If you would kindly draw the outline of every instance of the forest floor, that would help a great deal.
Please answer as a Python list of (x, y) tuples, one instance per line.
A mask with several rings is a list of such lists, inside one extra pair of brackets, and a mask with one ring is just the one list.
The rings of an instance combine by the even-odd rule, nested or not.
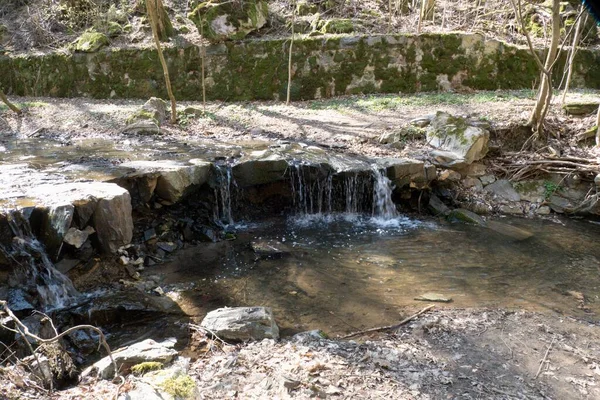
[[(266, 340), (235, 345), (222, 345), (202, 337), (195, 337), (196, 354), (191, 361), (189, 374), (198, 385), (197, 399), (219, 399), (232, 398), (255, 399), (319, 398), (350, 399), (356, 398), (377, 399), (600, 399), (600, 326), (557, 314), (546, 314), (498, 309), (455, 309), (443, 307), (434, 309), (393, 332), (358, 336), (352, 340), (287, 338), (280, 341)], [(8, 372), (0, 370), (6, 377), (0, 385), (0, 397), (11, 399), (111, 399), (121, 392), (120, 399), (136, 387), (139, 378), (129, 375), (123, 385), (106, 380), (85, 379), (77, 386), (50, 394), (36, 389), (25, 379), (18, 388)]]
[[(505, 151), (517, 151), (529, 135), (516, 129), (525, 123), (534, 104), (534, 91), (483, 91), (466, 94), (452, 93), (426, 93), (407, 95), (382, 95), (341, 97), (333, 99), (298, 102), (287, 105), (276, 102), (248, 102), (232, 103), (210, 102), (200, 116), (184, 112), (189, 107), (202, 111), (202, 103), (178, 102), (178, 124), (163, 123), (160, 135), (141, 137), (124, 133), (128, 117), (141, 108), (143, 100), (110, 100), (39, 98), (12, 98), (25, 112), (21, 117), (7, 111), (6, 106), (0, 105), (0, 140), (38, 138), (52, 139), (66, 146), (76, 146), (79, 139), (109, 139), (117, 145), (130, 140), (180, 142), (199, 140), (220, 143), (292, 141), (324, 147), (336, 151), (380, 157), (424, 156), (425, 143), (422, 136), (407, 136), (405, 141), (392, 146), (379, 144), (381, 134), (403, 130), (412, 119), (445, 111), (455, 115), (474, 117), (491, 123), (492, 144)], [(551, 108), (547, 122), (548, 145), (559, 154), (593, 158), (600, 154), (590, 141), (579, 143), (577, 137), (595, 124), (595, 115), (574, 116), (566, 115), (557, 101)], [(594, 91), (570, 93), (566, 101), (598, 101), (598, 93)], [(540, 152), (548, 152), (548, 147), (544, 146)]]

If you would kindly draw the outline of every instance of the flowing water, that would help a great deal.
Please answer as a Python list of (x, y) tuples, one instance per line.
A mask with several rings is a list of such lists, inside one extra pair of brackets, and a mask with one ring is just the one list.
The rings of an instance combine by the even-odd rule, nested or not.
[[(184, 250), (173, 263), (161, 267), (167, 286), (176, 289), (180, 284), (194, 282), (198, 289), (181, 293), (183, 309), (191, 315), (202, 317), (205, 312), (220, 306), (262, 305), (272, 307), (279, 325), (288, 332), (320, 328), (332, 334), (393, 323), (406, 315), (406, 308), (415, 309), (427, 305), (413, 299), (429, 291), (453, 298), (453, 303), (439, 307), (504, 307), (557, 312), (597, 322), (600, 309), (600, 252), (595, 243), (600, 234), (600, 226), (588, 222), (563, 219), (556, 221), (516, 219), (502, 219), (504, 224), (528, 230), (534, 235), (526, 240), (518, 240), (488, 228), (404, 217), (389, 219), (383, 226), (377, 218), (332, 214), (328, 218), (308, 216), (265, 222), (239, 233), (236, 241), (227, 241)], [(278, 241), (290, 254), (280, 259), (257, 259), (248, 244), (256, 239)], [(586, 298), (585, 305), (578, 302), (572, 292), (581, 292)]]
[(33, 235), (27, 219), (16, 213), (11, 212), (9, 222), (15, 236), (10, 250), (6, 250), (10, 258), (15, 261), (14, 279), (19, 282), (18, 287), (27, 292), (36, 292), (38, 301), (44, 310), (60, 308), (68, 304), (78, 294), (69, 278), (56, 269), (47, 254), (43, 246)]

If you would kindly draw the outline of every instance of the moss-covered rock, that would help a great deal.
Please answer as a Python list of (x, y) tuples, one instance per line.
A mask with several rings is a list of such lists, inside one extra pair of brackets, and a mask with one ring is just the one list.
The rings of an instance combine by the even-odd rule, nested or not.
[(318, 5), (313, 3), (306, 0), (299, 0), (296, 6), (296, 11), (297, 15), (304, 16), (311, 15), (317, 13), (319, 9)]
[(87, 31), (82, 34), (73, 44), (76, 51), (93, 53), (99, 51), (103, 47), (109, 45), (110, 41), (106, 35), (102, 33), (93, 31)]
[(326, 34), (339, 34), (350, 33), (354, 32), (354, 23), (349, 19), (331, 19), (327, 20), (320, 21), (320, 29), (321, 33)]
[(252, 32), (261, 28), (266, 24), (268, 15), (268, 6), (266, 1), (260, 0), (235, 0), (222, 2), (213, 0), (201, 3), (187, 16), (196, 24), (199, 32), (203, 32), (206, 37), (210, 39), (219, 41), (224, 40), (233, 40), (242, 39)]
[(599, 106), (599, 102), (571, 102), (563, 104), (563, 108), (567, 114), (572, 115), (583, 115), (590, 114), (597, 111)]

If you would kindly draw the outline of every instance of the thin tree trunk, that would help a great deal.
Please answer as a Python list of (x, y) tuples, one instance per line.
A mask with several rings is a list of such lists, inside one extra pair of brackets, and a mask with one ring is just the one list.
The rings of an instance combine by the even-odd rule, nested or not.
[(158, 22), (159, 4), (162, 5), (161, 0), (146, 0), (147, 12), (151, 21), (152, 30), (155, 43), (164, 74), (166, 87), (171, 103), (171, 123), (174, 124), (177, 122), (176, 109), (176, 101), (172, 91), (168, 68), (168, 67), (163, 54), (158, 33)]
[(205, 75), (205, 55), (206, 57), (204, 38), (204, 31), (203, 27), (204, 21), (201, 21), (201, 76), (202, 90), (203, 112), (206, 113), (206, 96)]
[(528, 124), (534, 128), (537, 133), (541, 132), (542, 126), (549, 107), (552, 95), (552, 68), (556, 58), (560, 36), (560, 0), (553, 0), (552, 5), (552, 33), (551, 42), (541, 74), (541, 81), (537, 99), (534, 109), (532, 111)]
[(599, 107), (597, 112), (596, 121), (596, 137), (595, 135), (596, 146), (600, 146), (600, 107)]
[(294, 10), (292, 16), (291, 36), (289, 49), (288, 70), (288, 79), (287, 90), (286, 105), (289, 105), (290, 101), (291, 93), (292, 69), (292, 54), (294, 40), (294, 36), (295, 30), (294, 31), (295, 19), (295, 11), (296, 7), (294, 5)]
[(22, 113), (22, 110), (12, 103), (6, 96), (2, 90), (0, 90), (0, 100), (6, 104), (9, 108), (11, 110), (19, 115), (23, 114)]
[(584, 18), (583, 15), (584, 9), (582, 4), (579, 12), (578, 19), (575, 31), (571, 50), (569, 56), (567, 67), (567, 73), (564, 90), (561, 99), (561, 103), (564, 104), (565, 103), (565, 99), (569, 89), (572, 74), (574, 59), (576, 54), (577, 48), (579, 41), (581, 32), (581, 28), (584, 22), (587, 17)]

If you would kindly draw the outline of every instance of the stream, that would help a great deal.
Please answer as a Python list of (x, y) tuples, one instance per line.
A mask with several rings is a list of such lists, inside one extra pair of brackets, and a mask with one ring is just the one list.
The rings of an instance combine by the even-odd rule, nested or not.
[[(277, 218), (255, 224), (238, 225), (237, 239), (186, 248), (176, 254), (175, 259), (159, 268), (145, 270), (146, 274), (161, 274), (166, 291), (188, 315), (201, 319), (206, 312), (221, 306), (267, 306), (272, 308), (283, 334), (319, 328), (330, 334), (339, 334), (365, 328), (390, 324), (404, 318), (407, 308), (421, 308), (428, 304), (413, 299), (427, 292), (439, 293), (454, 300), (439, 307), (486, 307), (519, 308), (544, 312), (553, 310), (561, 314), (589, 320), (595, 319), (599, 310), (600, 266), (600, 250), (593, 244), (600, 233), (600, 226), (585, 220), (558, 218), (552, 220), (512, 218), (499, 219), (502, 224), (528, 230), (534, 236), (519, 241), (509, 235), (483, 227), (443, 222), (433, 219), (402, 216), (385, 219), (348, 214), (332, 214)], [(257, 257), (251, 247), (254, 241), (270, 242), (285, 252), (276, 258)], [(583, 293), (586, 299), (584, 305), (577, 301), (575, 292)]]

